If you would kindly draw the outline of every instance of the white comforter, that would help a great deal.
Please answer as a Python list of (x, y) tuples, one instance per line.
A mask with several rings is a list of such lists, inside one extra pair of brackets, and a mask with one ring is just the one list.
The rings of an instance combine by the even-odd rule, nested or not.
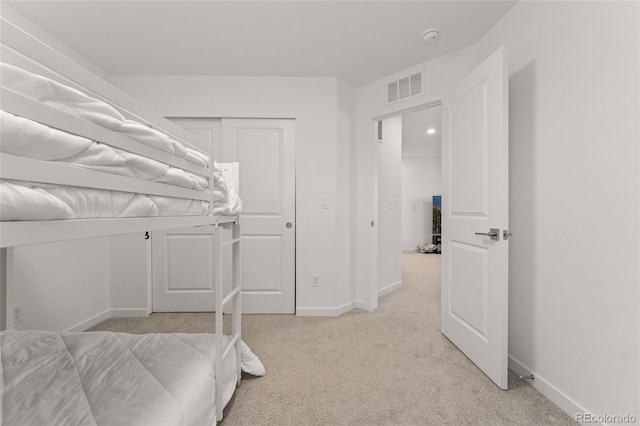
[[(60, 333), (45, 331), (20, 331), (10, 330), (0, 333), (1, 356), (2, 424), (7, 426), (52, 425), (158, 425), (187, 425), (202, 426), (215, 424), (215, 379), (214, 364), (215, 354), (213, 334), (156, 334), (136, 335), (106, 332)], [(236, 361), (231, 350), (224, 361), (224, 405), (232, 397), (236, 384)], [(264, 367), (244, 343), (240, 342), (242, 346), (242, 370), (251, 374), (264, 376)]]
[(54, 161), (72, 164), (93, 170), (151, 181), (169, 184), (197, 190), (205, 190), (208, 185), (207, 179), (189, 172), (179, 169), (149, 158), (93, 141), (87, 138), (61, 131), (19, 116), (0, 110), (0, 151), (18, 156), (46, 161)]
[(126, 135), (140, 142), (203, 166), (208, 165), (209, 159), (207, 155), (186, 146), (162, 132), (131, 120), (126, 120), (122, 114), (111, 106), (100, 100), (87, 95), (73, 88), (47, 78), (8, 64), (0, 63), (0, 85), (22, 95), (38, 101), (77, 117), (90, 121), (101, 126)]
[[(151, 217), (163, 216), (208, 215), (209, 202), (83, 188), (2, 180), (0, 184), (0, 221), (94, 218)], [(212, 166), (214, 178), (212, 193), (212, 214), (238, 215), (242, 208), (242, 203), (231, 178), (202, 152), (190, 148), (161, 132), (137, 122), (129, 120), (108, 104), (70, 87), (10, 65), (0, 63), (1, 85), (30, 98), (125, 135), (140, 142), (202, 166)], [(99, 171), (127, 176), (199, 190), (208, 189), (208, 179), (163, 163), (48, 127), (24, 118), (1, 111), (2, 115), (1, 151), (16, 155), (49, 161), (60, 161)]]
[(114, 218), (185, 216), (203, 216), (208, 214), (209, 202), (205, 201), (122, 192), (97, 189), (0, 179), (0, 221), (7, 221)]

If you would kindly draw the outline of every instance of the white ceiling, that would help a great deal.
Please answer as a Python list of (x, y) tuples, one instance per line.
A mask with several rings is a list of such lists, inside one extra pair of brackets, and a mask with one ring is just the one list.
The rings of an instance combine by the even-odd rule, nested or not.
[[(437, 106), (415, 111), (402, 115), (402, 157), (420, 157), (441, 158), (441, 107)], [(427, 130), (431, 128), (435, 129), (437, 133), (431, 134), (427, 134)]]
[[(514, 5), (514, 1), (207, 1), (3, 1), (110, 74), (169, 74), (339, 77), (356, 88), (414, 65), (473, 44), (481, 37)], [(438, 27), (441, 32), (439, 41), (432, 45), (425, 44), (420, 35), (429, 27)]]

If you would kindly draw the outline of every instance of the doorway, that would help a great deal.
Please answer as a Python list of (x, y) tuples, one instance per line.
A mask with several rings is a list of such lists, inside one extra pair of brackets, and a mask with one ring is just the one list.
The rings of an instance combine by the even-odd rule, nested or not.
[(440, 105), (431, 105), (426, 107), (382, 120), (376, 123), (376, 142), (375, 169), (377, 206), (376, 210), (377, 216), (377, 267), (378, 297), (384, 296), (402, 287), (401, 269), (401, 252), (416, 252), (419, 245), (432, 243), (432, 218), (433, 196), (441, 195)]
[[(441, 312), (441, 332), (475, 363), (501, 389), (507, 389), (508, 307), (509, 233), (508, 112), (508, 72), (504, 48), (500, 47), (450, 90), (442, 99), (442, 225), (444, 233), (442, 237)], [(374, 215), (379, 210), (378, 190), (377, 151), (374, 147)], [(375, 235), (372, 260), (385, 260), (378, 257), (378, 239)], [(377, 285), (378, 276), (374, 276), (374, 289)]]

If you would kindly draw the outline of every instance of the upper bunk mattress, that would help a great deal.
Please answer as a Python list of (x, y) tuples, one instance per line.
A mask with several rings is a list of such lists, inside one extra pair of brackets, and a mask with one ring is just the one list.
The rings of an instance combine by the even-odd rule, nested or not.
[(73, 88), (42, 76), (8, 64), (0, 63), (0, 84), (6, 88), (27, 97), (93, 123), (123, 134), (141, 143), (174, 155), (204, 167), (209, 164), (209, 158), (207, 154), (189, 147), (166, 134), (136, 121), (126, 119), (120, 112), (110, 105)]
[[(0, 333), (2, 372), (0, 386), (4, 403), (2, 424), (13, 425), (191, 425), (198, 426), (215, 424), (215, 336), (211, 334), (153, 334), (135, 335), (123, 333), (97, 332), (60, 333), (47, 331), (21, 331), (9, 330)], [(223, 362), (223, 374), (224, 404), (226, 405), (235, 390), (237, 366), (234, 351), (229, 351)], [(242, 347), (242, 370), (255, 375), (264, 375), (264, 367), (243, 342), (238, 342)]]
[(0, 179), (0, 221), (18, 221), (117, 218), (182, 216), (206, 216), (209, 212), (209, 202), (205, 201), (113, 191), (80, 187)]
[(27, 158), (71, 164), (88, 169), (183, 187), (198, 190), (203, 190), (207, 188), (209, 182), (205, 178), (155, 160), (101, 143), (93, 141), (87, 138), (61, 131), (25, 118), (14, 115), (0, 110), (0, 152), (7, 153)]
[(0, 179), (0, 221), (6, 221), (179, 216), (234, 215), (240, 214), (242, 203), (231, 177), (203, 152), (189, 147), (158, 130), (125, 118), (120, 112), (105, 102), (87, 95), (71, 87), (11, 65), (0, 63), (2, 77), (0, 84), (7, 89), (103, 127), (202, 167), (207, 167), (213, 176), (211, 189), (208, 176), (201, 176), (147, 157), (57, 129), (1, 110), (0, 152), (38, 160), (55, 162), (67, 165), (200, 191), (210, 191), (210, 201), (173, 197), (130, 193), (91, 188), (91, 181), (86, 181), (68, 186)]

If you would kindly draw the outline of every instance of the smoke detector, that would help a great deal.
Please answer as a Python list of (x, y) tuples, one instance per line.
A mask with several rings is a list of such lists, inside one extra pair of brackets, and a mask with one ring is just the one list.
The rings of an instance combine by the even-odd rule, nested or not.
[(429, 44), (433, 44), (439, 37), (439, 33), (440, 33), (439, 29), (435, 28), (431, 28), (426, 30), (422, 33), (422, 38), (425, 43)]

